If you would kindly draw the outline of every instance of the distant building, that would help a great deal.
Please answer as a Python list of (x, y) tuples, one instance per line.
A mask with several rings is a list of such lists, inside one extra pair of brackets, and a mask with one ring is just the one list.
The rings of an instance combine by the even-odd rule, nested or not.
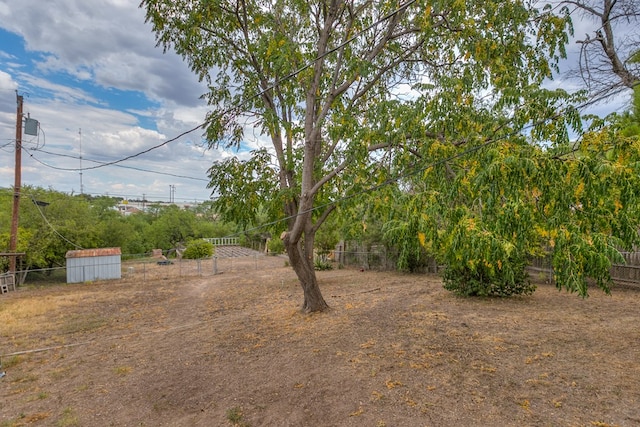
[(185, 203), (150, 202), (145, 200), (144, 201), (132, 200), (124, 200), (117, 204), (115, 208), (124, 216), (132, 214), (144, 212), (148, 212), (151, 207), (156, 206), (161, 207), (165, 207), (173, 205), (177, 206), (181, 209), (185, 210), (189, 210), (200, 205), (197, 202)]
[(125, 216), (137, 213), (139, 213), (143, 212), (143, 210), (137, 207), (130, 204), (121, 203), (117, 205), (117, 208), (120, 213)]

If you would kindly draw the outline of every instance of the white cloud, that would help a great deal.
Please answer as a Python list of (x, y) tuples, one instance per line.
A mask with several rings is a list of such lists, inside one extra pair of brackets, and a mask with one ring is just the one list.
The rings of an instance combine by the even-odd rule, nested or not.
[[(144, 151), (199, 125), (204, 121), (208, 108), (199, 97), (206, 89), (179, 56), (156, 47), (155, 35), (144, 21), (144, 11), (138, 7), (139, 0), (47, 0), (0, 0), (0, 27), (23, 37), (28, 57), (18, 59), (7, 47), (0, 47), (0, 118), (0, 148), (15, 136), (15, 89), (25, 94), (25, 112), (40, 121), (43, 135), (25, 145), (29, 148), (47, 142), (42, 151), (30, 151), (24, 156), (23, 183), (44, 186), (52, 185), (60, 191), (80, 191), (80, 163), (80, 127), (82, 131), (83, 168), (97, 166), (91, 160), (108, 162)], [(135, 197), (168, 197), (168, 185), (176, 185), (176, 199), (207, 198), (210, 192), (206, 188), (206, 172), (213, 162), (234, 155), (247, 159), (249, 150), (270, 146), (269, 140), (247, 121), (245, 151), (205, 150), (202, 139), (203, 130), (199, 129), (165, 146), (110, 167), (83, 170), (84, 192), (119, 194)], [(116, 91), (138, 91), (154, 103), (120, 100), (117, 105), (104, 98)], [(0, 171), (0, 186), (12, 185), (13, 179), (12, 159), (5, 146)], [(550, 85), (571, 90), (579, 87), (579, 83), (560, 74)], [(569, 45), (569, 59), (563, 62), (563, 70), (577, 61), (578, 45), (573, 42)], [(590, 29), (590, 23), (576, 25), (577, 38)], [(156, 174), (130, 168), (161, 172)]]
[(100, 101), (84, 90), (74, 87), (54, 83), (49, 80), (37, 77), (27, 73), (22, 72), (15, 75), (21, 83), (21, 92), (28, 94), (32, 91), (38, 94), (49, 93), (55, 99), (63, 102), (72, 103), (99, 103)]
[[(23, 38), (28, 57), (18, 58), (0, 45), (0, 108), (0, 147), (15, 136), (15, 89), (25, 95), (25, 111), (40, 122), (42, 133), (38, 138), (24, 141), (26, 153), (23, 157), (23, 183), (47, 187), (51, 185), (61, 191), (80, 191), (80, 162), (80, 128), (82, 129), (83, 191), (98, 194), (125, 192), (130, 196), (167, 197), (167, 185), (176, 185), (176, 198), (207, 199), (210, 192), (206, 188), (206, 171), (214, 160), (225, 154), (203, 149), (201, 138), (203, 131), (198, 130), (164, 146), (113, 166), (89, 169), (98, 165), (90, 160), (109, 162), (147, 150), (202, 123), (209, 108), (199, 97), (206, 89), (179, 56), (156, 47), (155, 37), (150, 26), (144, 23), (144, 11), (138, 8), (139, 2), (124, 0), (49, 0), (45, 6), (37, 0), (10, 1), (0, 0), (0, 27)], [(0, 166), (0, 186), (12, 185), (13, 179), (12, 156), (3, 156)], [(142, 92), (155, 106), (139, 96), (128, 104), (125, 91), (117, 100), (107, 99), (112, 90)], [(32, 150), (45, 142), (45, 148)]]
[(181, 59), (173, 53), (163, 54), (162, 48), (156, 48), (155, 36), (150, 26), (144, 23), (144, 10), (138, 8), (138, 2), (99, 0), (49, 0), (44, 8), (39, 0), (23, 0), (4, 7), (5, 18), (2, 27), (24, 37), (28, 50), (48, 53), (38, 63), (41, 70), (49, 72), (63, 72), (82, 80), (93, 78), (101, 86), (143, 91), (151, 99), (173, 99), (177, 104), (193, 106), (201, 102), (197, 99), (205, 90)]

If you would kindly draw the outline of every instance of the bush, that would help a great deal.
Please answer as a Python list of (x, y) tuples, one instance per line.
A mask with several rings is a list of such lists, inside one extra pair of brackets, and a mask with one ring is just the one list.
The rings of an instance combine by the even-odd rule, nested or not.
[(214, 247), (211, 243), (204, 240), (196, 240), (189, 243), (186, 248), (183, 254), (183, 258), (188, 259), (197, 259), (208, 258), (212, 256), (214, 252)]
[(531, 295), (537, 287), (531, 284), (528, 274), (525, 269), (526, 263), (513, 260), (503, 262), (498, 268), (483, 262), (452, 266), (447, 266), (443, 275), (443, 288), (462, 296), (499, 296), (503, 297), (515, 295)]
[(267, 246), (269, 254), (274, 255), (282, 254), (283, 253), (285, 248), (282, 240), (278, 238), (273, 238), (268, 241), (268, 242)]
[(330, 262), (320, 259), (316, 259), (314, 263), (314, 269), (317, 271), (321, 271), (332, 270), (333, 268), (332, 264)]

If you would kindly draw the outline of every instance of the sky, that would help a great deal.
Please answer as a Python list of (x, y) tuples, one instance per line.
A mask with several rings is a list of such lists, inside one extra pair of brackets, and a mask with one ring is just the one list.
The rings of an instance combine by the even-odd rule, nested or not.
[(201, 124), (208, 110), (205, 102), (199, 99), (206, 89), (178, 55), (156, 46), (155, 36), (136, 0), (49, 0), (45, 2), (33, 0), (0, 0), (0, 170), (0, 188), (14, 185), (14, 154), (17, 93), (23, 96), (24, 114), (40, 123), (39, 136), (23, 135), (22, 184), (77, 194), (110, 195), (133, 199), (184, 202), (209, 200), (212, 191), (207, 188), (207, 171), (213, 162), (234, 153), (205, 149), (202, 138), (203, 130), (197, 130), (163, 147), (114, 166), (90, 168), (135, 154), (161, 143)]
[[(24, 114), (40, 122), (39, 136), (23, 135), (22, 184), (76, 194), (109, 195), (132, 200), (169, 201), (180, 203), (200, 202), (210, 199), (211, 190), (207, 188), (207, 171), (213, 162), (237, 153), (228, 151), (207, 149), (202, 139), (203, 130), (197, 130), (159, 148), (111, 166), (98, 166), (137, 154), (201, 125), (209, 108), (200, 97), (206, 90), (180, 56), (156, 46), (155, 36), (136, 0), (0, 0), (0, 188), (14, 185), (14, 153), (17, 94), (24, 96)], [(628, 100), (624, 97), (596, 106), (593, 112), (600, 114), (624, 108)], [(558, 78), (550, 85), (567, 89), (578, 88), (578, 83)], [(577, 44), (571, 43), (565, 66), (577, 63)], [(255, 148), (260, 142), (247, 140), (245, 148)], [(584, 28), (578, 23), (575, 34), (585, 34)]]

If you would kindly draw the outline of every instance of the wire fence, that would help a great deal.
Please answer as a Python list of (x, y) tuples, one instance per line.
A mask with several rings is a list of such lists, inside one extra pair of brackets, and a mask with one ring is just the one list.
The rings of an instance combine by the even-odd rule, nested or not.
[[(284, 254), (274, 255), (251, 250), (237, 246), (218, 251), (221, 255), (203, 259), (165, 258), (154, 257), (149, 254), (123, 254), (120, 262), (114, 262), (112, 258), (104, 260), (92, 259), (83, 265), (24, 270), (15, 272), (19, 285), (41, 285), (72, 282), (88, 282), (113, 279), (147, 281), (212, 276), (224, 273), (245, 273), (279, 268), (289, 265), (288, 257)], [(328, 269), (351, 268), (385, 271), (394, 270), (396, 266), (396, 257), (385, 250), (376, 249), (372, 251), (349, 250), (317, 255), (314, 260)]]
[(252, 255), (225, 257), (215, 257), (192, 260), (182, 259), (160, 260), (127, 260), (122, 263), (122, 277), (127, 279), (148, 280), (193, 277), (213, 276), (219, 274), (232, 272), (237, 273), (259, 271), (280, 268), (288, 264), (288, 258), (284, 256), (273, 256), (256, 253)]
[[(121, 262), (104, 264), (99, 267), (89, 266), (85, 275), (87, 281), (115, 279), (143, 281), (177, 279), (191, 277), (203, 277), (226, 273), (247, 273), (279, 268), (289, 265), (288, 257), (284, 255), (269, 255), (256, 251), (239, 253), (231, 251), (228, 256), (217, 256), (195, 260), (175, 258), (171, 259), (154, 258), (148, 255), (123, 255)], [(377, 247), (370, 251), (354, 250), (333, 251), (328, 253), (316, 255), (315, 263), (327, 269), (354, 268), (365, 270), (392, 271), (397, 269), (397, 255), (381, 247)], [(68, 278), (66, 266), (57, 268), (37, 269), (16, 272), (17, 285), (34, 285), (60, 283), (66, 283)], [(626, 264), (615, 264), (611, 269), (612, 279), (616, 282), (635, 285), (640, 285), (640, 252), (623, 252)], [(553, 281), (553, 269), (550, 256), (533, 258), (528, 268), (531, 274), (537, 275), (539, 280)], [(429, 257), (417, 271), (427, 273), (439, 273), (444, 267)], [(110, 277), (99, 276), (109, 271)]]
[(19, 278), (18, 285), (41, 285), (61, 283), (66, 283), (70, 277), (83, 279), (70, 282), (88, 282), (102, 280), (120, 279), (144, 281), (160, 279), (164, 280), (191, 277), (200, 277), (232, 272), (238, 273), (279, 268), (288, 265), (288, 258), (283, 255), (272, 256), (255, 252), (256, 254), (224, 257), (213, 257), (201, 259), (161, 259), (149, 257), (124, 256), (121, 262), (102, 262), (93, 260), (88, 264), (68, 269), (82, 270), (80, 274), (76, 272), (69, 274), (65, 266), (51, 268), (17, 271), (14, 276)]

